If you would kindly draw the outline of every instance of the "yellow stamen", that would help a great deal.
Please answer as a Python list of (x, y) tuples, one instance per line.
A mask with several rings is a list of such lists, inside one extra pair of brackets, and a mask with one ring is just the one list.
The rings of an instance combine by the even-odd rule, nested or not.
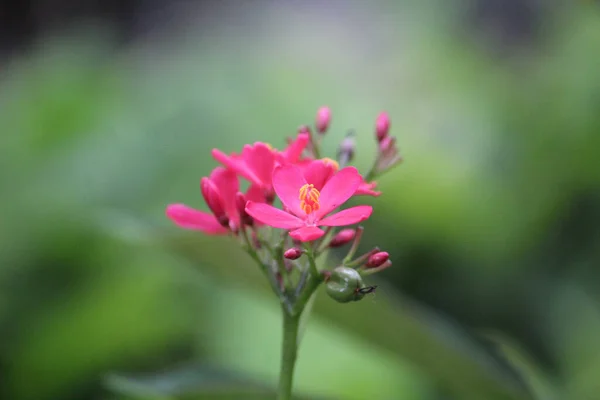
[(307, 215), (313, 212), (313, 211), (317, 211), (320, 207), (319, 201), (320, 193), (312, 184), (305, 184), (300, 188), (299, 193), (300, 207)]

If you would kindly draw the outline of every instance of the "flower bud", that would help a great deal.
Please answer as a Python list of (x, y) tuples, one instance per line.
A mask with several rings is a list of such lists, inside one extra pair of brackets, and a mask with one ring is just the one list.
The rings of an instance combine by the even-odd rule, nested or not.
[(299, 258), (303, 253), (303, 251), (299, 249), (294, 247), (289, 249), (284, 252), (284, 257), (287, 259), (291, 260), (295, 260)]
[(246, 205), (247, 201), (245, 195), (239, 191), (236, 195), (236, 207), (240, 217), (240, 221), (242, 225), (252, 226), (254, 221), (252, 217), (247, 213), (246, 209)]
[(326, 284), (326, 290), (328, 295), (335, 300), (342, 303), (361, 300), (365, 295), (362, 290), (364, 286), (361, 276), (357, 271), (351, 268), (341, 266), (336, 268), (331, 272)]
[(354, 155), (355, 147), (354, 132), (350, 131), (346, 136), (341, 143), (338, 152), (338, 159), (343, 166), (347, 165), (353, 159)]
[(333, 248), (340, 247), (350, 242), (355, 239), (356, 233), (356, 229), (343, 229), (335, 235), (329, 243), (329, 247)]
[(390, 127), (390, 120), (389, 115), (385, 112), (381, 112), (378, 116), (376, 120), (376, 137), (379, 143), (380, 142), (387, 137)]
[(387, 252), (377, 252), (377, 253), (370, 255), (365, 265), (366, 268), (375, 268), (379, 267), (389, 260), (389, 253)]
[(308, 134), (310, 138), (312, 135), (312, 133), (310, 127), (306, 125), (300, 125), (297, 130), (297, 134)]
[(397, 150), (395, 147), (396, 137), (386, 136), (379, 143), (379, 150), (382, 154), (387, 155), (397, 152)]
[(201, 179), (201, 192), (204, 198), (206, 203), (211, 211), (222, 226), (229, 227), (229, 219), (227, 215), (223, 206), (223, 201), (220, 194), (217, 189), (213, 182), (208, 178), (205, 177)]
[(325, 106), (320, 108), (317, 112), (315, 123), (316, 130), (320, 134), (324, 134), (327, 130), (329, 126), (331, 119), (331, 110)]

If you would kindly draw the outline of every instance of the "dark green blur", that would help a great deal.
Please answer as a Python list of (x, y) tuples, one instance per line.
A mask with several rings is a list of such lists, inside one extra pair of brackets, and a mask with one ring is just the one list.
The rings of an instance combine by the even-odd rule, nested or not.
[[(239, 13), (226, 22), (154, 34), (118, 48), (109, 29), (76, 30), (47, 37), (32, 48), (4, 62), (0, 76), (0, 397), (13, 400), (95, 399), (268, 399), (277, 380), (281, 323), (277, 303), (261, 273), (231, 240), (178, 230), (163, 216), (166, 203), (181, 202), (204, 209), (198, 181), (216, 165), (209, 150), (238, 151), (245, 142), (266, 141), (280, 148), (300, 124), (312, 123), (318, 106), (330, 105), (334, 117), (322, 151), (331, 158), (348, 129), (357, 131), (356, 165), (366, 173), (375, 150), (373, 127), (378, 111), (388, 110), (405, 163), (379, 180), (382, 197), (361, 199), (374, 206), (374, 215), (366, 222), (362, 253), (376, 246), (390, 253), (393, 267), (364, 281), (379, 288), (359, 302), (339, 304), (320, 292), (302, 342), (295, 387), (301, 399), (504, 400), (599, 400), (600, 394), (600, 8), (589, 0), (545, 12), (535, 37), (509, 48), (463, 26), (468, 2), (428, 2), (421, 5), (354, 7), (341, 14), (314, 7), (271, 6), (268, 10)], [(345, 254), (335, 250), (330, 267)]]

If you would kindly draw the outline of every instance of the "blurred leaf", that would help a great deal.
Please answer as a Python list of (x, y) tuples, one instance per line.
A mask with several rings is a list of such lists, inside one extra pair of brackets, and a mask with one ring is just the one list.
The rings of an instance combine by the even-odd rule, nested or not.
[(554, 400), (559, 398), (559, 391), (553, 383), (554, 379), (547, 374), (541, 367), (512, 340), (499, 332), (480, 332), (488, 339), (493, 342), (501, 353), (506, 359), (515, 369), (525, 381), (537, 400)]
[[(425, 370), (447, 390), (462, 399), (517, 400), (530, 398), (520, 383), (513, 380), (490, 355), (460, 332), (432, 314), (385, 289), (381, 289), (376, 302), (364, 301), (350, 305), (340, 305), (323, 296), (317, 299), (313, 319), (325, 318), (344, 331), (361, 338), (366, 346), (372, 344)], [(250, 290), (246, 296), (256, 291), (270, 297), (262, 277), (242, 252), (233, 251), (230, 256), (238, 259), (223, 268), (219, 251), (201, 245), (203, 241), (211, 240), (202, 235), (186, 234), (174, 236), (166, 236), (161, 229), (140, 222), (138, 226), (148, 232), (153, 232), (154, 241), (148, 245), (161, 245), (171, 249), (195, 265), (202, 261), (205, 268), (209, 268), (218, 280), (227, 280), (236, 285), (242, 284)], [(225, 296), (214, 304), (225, 307), (221, 312), (216, 306), (212, 309), (213, 317), (224, 323), (233, 323), (244, 316), (251, 317), (254, 324), (261, 326), (256, 311), (241, 311), (244, 304), (250, 305), (249, 301), (234, 301), (240, 294), (236, 293), (217, 292), (214, 296)], [(265, 327), (280, 326), (272, 319), (277, 319), (277, 315), (271, 315), (272, 311), (265, 311), (268, 321), (261, 322)], [(232, 361), (241, 362), (238, 352), (249, 352), (247, 357), (255, 357), (251, 349), (235, 348)], [(237, 332), (238, 328), (226, 324), (217, 336), (222, 340), (228, 332)], [(277, 360), (278, 346), (270, 346), (271, 355)], [(369, 360), (371, 356), (356, 354), (356, 360)], [(274, 373), (273, 369), (267, 367), (268, 375)], [(236, 309), (237, 319), (230, 314)], [(307, 335), (315, 328), (312, 324)], [(218, 315), (228, 315), (224, 320)], [(250, 373), (249, 365), (244, 368)], [(227, 306), (233, 300), (236, 304)], [(226, 353), (219, 353), (222, 358)], [(253, 362), (254, 368), (258, 365)], [(377, 351), (372, 349), (367, 352)]]
[[(158, 374), (148, 375), (141, 377), (135, 377), (112, 374), (105, 378), (106, 386), (111, 390), (133, 399), (164, 400), (190, 400), (213, 399), (218, 400), (233, 399), (237, 400), (246, 399), (264, 399), (275, 398), (275, 394), (262, 388), (257, 385), (242, 381), (230, 375), (218, 372), (208, 367), (199, 365), (188, 365), (177, 369)], [(302, 397), (294, 396), (295, 399), (302, 400)]]

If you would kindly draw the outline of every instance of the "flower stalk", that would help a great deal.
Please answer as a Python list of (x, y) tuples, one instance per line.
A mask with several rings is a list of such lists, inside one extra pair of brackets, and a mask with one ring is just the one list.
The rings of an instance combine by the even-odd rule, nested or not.
[(300, 317), (299, 315), (292, 315), (284, 309), (283, 312), (283, 337), (281, 357), (281, 363), (277, 399), (280, 400), (288, 400), (292, 398), (292, 392), (293, 376), (297, 357), (298, 343), (298, 332)]

